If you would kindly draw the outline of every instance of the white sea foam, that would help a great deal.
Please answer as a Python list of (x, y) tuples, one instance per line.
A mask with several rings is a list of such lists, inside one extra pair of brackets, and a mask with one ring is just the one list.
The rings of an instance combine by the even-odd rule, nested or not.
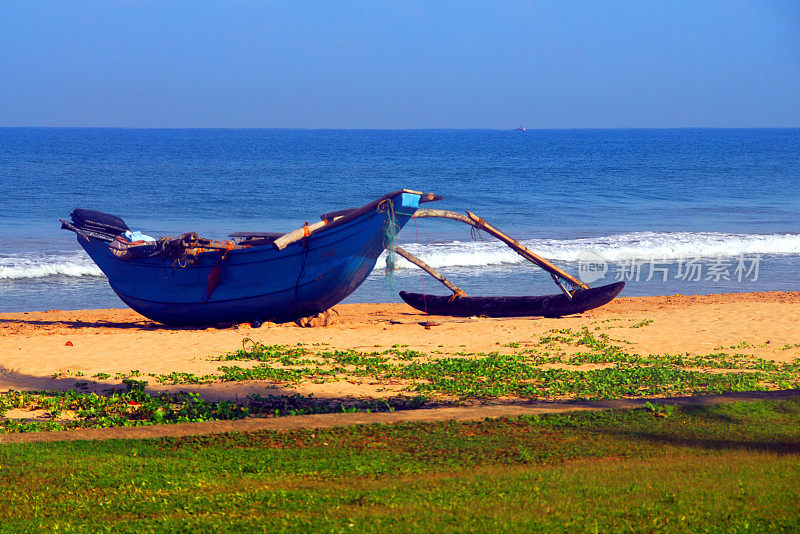
[[(800, 234), (751, 234), (668, 232), (638, 232), (626, 234), (568, 240), (534, 239), (522, 241), (524, 245), (545, 258), (556, 261), (576, 262), (583, 253), (592, 252), (610, 262), (637, 260), (673, 260), (695, 258), (727, 258), (757, 255), (800, 255)], [(405, 248), (435, 268), (498, 266), (523, 262), (522, 258), (503, 244), (496, 241), (480, 242), (465, 242), (455, 241), (448, 243), (407, 244)], [(399, 264), (400, 269), (413, 266), (401, 258)]]
[[(726, 258), (757, 255), (800, 256), (800, 234), (748, 234), (669, 232), (638, 232), (618, 235), (568, 240), (534, 239), (522, 241), (524, 245), (547, 259), (559, 262), (576, 262), (581, 254), (592, 251), (609, 262), (632, 260), (673, 260), (695, 258)], [(487, 267), (502, 269), (504, 265), (512, 266), (525, 261), (502, 243), (494, 241), (456, 241), (445, 243), (405, 244), (405, 248), (435, 268), (460, 268), (479, 269)], [(0, 280), (21, 280), (60, 276), (73, 277), (103, 277), (102, 271), (84, 254), (78, 251), (44, 255), (23, 254), (0, 257)], [(411, 264), (398, 257), (399, 269), (413, 268)], [(383, 269), (383, 260), (378, 262), (378, 268)]]
[(57, 276), (79, 277), (86, 276), (93, 276), (102, 277), (104, 273), (87, 257), (78, 253), (66, 253), (62, 255), (55, 254), (43, 255), (19, 255), (0, 257), (0, 280), (10, 280), (33, 279)]

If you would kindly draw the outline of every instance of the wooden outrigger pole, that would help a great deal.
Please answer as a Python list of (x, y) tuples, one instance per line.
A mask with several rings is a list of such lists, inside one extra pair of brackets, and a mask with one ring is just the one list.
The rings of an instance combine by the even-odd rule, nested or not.
[(442, 283), (444, 285), (454, 293), (453, 298), (460, 296), (466, 296), (466, 293), (460, 288), (451, 282), (435, 269), (401, 247), (395, 245), (394, 251), (399, 255), (420, 268)]
[[(459, 213), (446, 210), (432, 209), (418, 209), (412, 218), (445, 218), (459, 221), (486, 232), (502, 241), (520, 255), (550, 273), (554, 281), (569, 299), (574, 295), (562, 285), (560, 278), (582, 289), (589, 289), (588, 285), (538, 255), (517, 241), (490, 224), (482, 218), (468, 211), (466, 216)], [(432, 275), (441, 281), (444, 277), (437, 272), (438, 276)], [(423, 268), (427, 273), (432, 274), (430, 270)], [(403, 257), (409, 258), (401, 253)], [(419, 266), (419, 263), (412, 262)], [(455, 291), (448, 285), (451, 290)]]
[[(399, 295), (410, 306), (427, 314), (470, 317), (476, 316), (497, 317), (527, 317), (531, 316), (558, 317), (584, 312), (607, 304), (621, 292), (625, 285), (622, 281), (594, 288), (590, 288), (578, 279), (539, 256), (520, 243), (479, 217), (468, 211), (464, 215), (446, 210), (418, 209), (413, 216), (420, 218), (435, 217), (456, 220), (488, 233), (502, 241), (520, 255), (548, 272), (564, 294), (537, 296), (479, 297), (469, 297), (432, 267), (399, 247), (393, 247), (397, 253), (430, 274), (449, 288), (454, 294), (450, 296), (427, 295), (423, 293), (412, 293), (401, 291)], [(565, 279), (573, 285), (570, 291), (562, 284)]]

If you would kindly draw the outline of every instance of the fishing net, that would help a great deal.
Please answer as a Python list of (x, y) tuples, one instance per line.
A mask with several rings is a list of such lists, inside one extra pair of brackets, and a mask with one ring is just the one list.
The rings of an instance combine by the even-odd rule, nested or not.
[(378, 211), (384, 210), (386, 213), (386, 222), (384, 228), (384, 247), (387, 252), (386, 261), (384, 271), (384, 276), (393, 295), (396, 291), (396, 285), (395, 272), (397, 269), (397, 255), (395, 251), (396, 239), (401, 227), (396, 223), (396, 215), (393, 202), (387, 199), (378, 205)]

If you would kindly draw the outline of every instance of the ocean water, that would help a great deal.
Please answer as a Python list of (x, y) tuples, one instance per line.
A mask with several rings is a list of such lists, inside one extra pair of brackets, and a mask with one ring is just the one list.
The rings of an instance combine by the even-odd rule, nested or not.
[[(428, 207), (475, 212), (553, 262), (597, 285), (623, 279), (629, 282), (623, 295), (689, 294), (800, 289), (800, 129), (758, 129), (475, 131), (186, 130), (0, 128), (0, 311), (122, 307), (103, 276), (58, 221), (78, 206), (121, 215), (130, 227), (158, 237), (191, 231), (221, 239), (233, 231), (289, 231), (329, 210), (361, 205), (387, 192), (404, 187), (443, 194), (444, 200)], [(474, 236), (468, 227), (449, 221), (425, 219), (408, 223), (399, 242), (473, 295), (545, 294), (557, 292), (548, 275), (487, 236)], [(395, 302), (399, 290), (446, 294), (447, 290), (406, 262), (387, 280), (381, 259), (374, 273), (347, 302)]]

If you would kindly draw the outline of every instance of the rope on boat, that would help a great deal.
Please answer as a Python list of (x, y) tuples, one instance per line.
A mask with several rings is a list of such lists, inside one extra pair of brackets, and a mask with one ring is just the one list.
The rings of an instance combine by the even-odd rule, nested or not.
[(386, 222), (384, 228), (384, 236), (383, 245), (387, 252), (384, 274), (392, 294), (396, 293), (396, 279), (395, 274), (398, 262), (395, 247), (397, 236), (401, 227), (397, 224), (395, 211), (393, 202), (390, 198), (381, 202), (376, 209), (379, 213), (383, 212), (387, 212)]

